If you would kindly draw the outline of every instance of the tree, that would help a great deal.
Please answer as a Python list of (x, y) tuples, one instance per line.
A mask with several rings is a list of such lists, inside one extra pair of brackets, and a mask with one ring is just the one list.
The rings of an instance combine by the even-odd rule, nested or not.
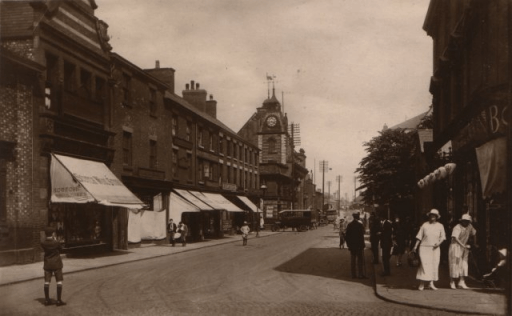
[(401, 200), (411, 198), (416, 184), (414, 168), (415, 151), (417, 133), (398, 129), (385, 129), (377, 136), (368, 142), (364, 142), (365, 150), (369, 155), (362, 159), (356, 171), (358, 173), (361, 184), (360, 189), (365, 189), (361, 194), (367, 204), (377, 204), (382, 205), (389, 204), (393, 204)]

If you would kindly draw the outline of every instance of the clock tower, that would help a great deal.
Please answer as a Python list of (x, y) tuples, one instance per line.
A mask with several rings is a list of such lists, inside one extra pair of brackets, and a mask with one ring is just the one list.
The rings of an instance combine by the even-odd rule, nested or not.
[[(300, 207), (298, 199), (296, 197), (298, 185), (308, 172), (303, 163), (298, 164), (298, 160), (293, 158), (300, 153), (295, 153), (293, 143), (288, 130), (288, 119), (275, 95), (275, 89), (272, 89), (272, 96), (265, 100), (263, 103), (237, 134), (254, 143), (260, 149), (259, 160), (260, 185), (265, 185), (266, 190), (261, 192), (264, 203), (264, 215), (266, 223), (271, 223), (276, 220), (279, 211), (289, 209)], [(305, 155), (302, 156), (305, 160)]]

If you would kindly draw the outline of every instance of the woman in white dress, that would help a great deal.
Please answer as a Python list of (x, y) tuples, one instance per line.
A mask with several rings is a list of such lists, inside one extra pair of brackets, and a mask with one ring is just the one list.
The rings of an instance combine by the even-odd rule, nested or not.
[(465, 277), (468, 276), (468, 259), (470, 246), (466, 244), (472, 235), (476, 246), (476, 231), (471, 224), (472, 220), (471, 216), (468, 214), (464, 214), (461, 219), (461, 223), (456, 225), (453, 229), (451, 237), (451, 242), (449, 250), (450, 285), (451, 289), (456, 289), (455, 279), (459, 278), (458, 286), (464, 289), (468, 289), (465, 283)]
[(429, 287), (433, 290), (437, 290), (433, 282), (438, 280), (438, 274), (440, 258), (440, 245), (446, 238), (445, 231), (443, 225), (437, 222), (440, 217), (439, 210), (433, 209), (427, 214), (429, 217), (429, 221), (424, 223), (420, 228), (416, 238), (416, 242), (413, 251), (417, 252), (419, 246), (419, 255), (421, 263), (418, 269), (416, 278), (420, 281), (419, 289), (420, 291), (424, 289), (424, 282), (430, 282)]

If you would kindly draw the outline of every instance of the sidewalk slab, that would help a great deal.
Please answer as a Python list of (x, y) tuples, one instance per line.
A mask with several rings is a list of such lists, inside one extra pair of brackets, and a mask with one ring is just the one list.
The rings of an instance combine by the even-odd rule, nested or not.
[(487, 288), (480, 282), (469, 277), (466, 280), (466, 285), (471, 288), (467, 290), (460, 289), (454, 290), (449, 287), (449, 272), (447, 264), (439, 266), (439, 281), (434, 283), (439, 290), (436, 291), (425, 288), (424, 292), (417, 289), (419, 283), (416, 279), (417, 268), (408, 266), (404, 256), (404, 264), (400, 267), (396, 267), (396, 257), (393, 256), (391, 260), (391, 276), (381, 276), (383, 269), (381, 264), (374, 264), (375, 286), (375, 292), (378, 297), (388, 301), (411, 306), (446, 311), (469, 314), (484, 315), (506, 315), (506, 296), (503, 291)]
[[(174, 248), (169, 244), (145, 244), (140, 247), (126, 250), (116, 250), (112, 252), (80, 257), (63, 258), (64, 267), (63, 271), (65, 275), (67, 274), (116, 265), (180, 253), (229, 243), (242, 242), (242, 235), (233, 235), (218, 239), (207, 240), (200, 242), (189, 243), (183, 248), (179, 242)], [(28, 264), (0, 267), (0, 286), (14, 284), (43, 278), (43, 262), (37, 262)], [(273, 235), (280, 234), (280, 232), (261, 231), (258, 238), (254, 232), (249, 233), (249, 239), (268, 237)]]

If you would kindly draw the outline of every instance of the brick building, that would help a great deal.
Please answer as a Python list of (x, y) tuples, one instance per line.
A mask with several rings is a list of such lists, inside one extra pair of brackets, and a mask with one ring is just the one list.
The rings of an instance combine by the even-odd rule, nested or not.
[(258, 108), (256, 113), (248, 120), (238, 133), (242, 137), (258, 147), (261, 151), (260, 160), (260, 182), (267, 187), (263, 197), (265, 208), (263, 212), (266, 221), (271, 222), (276, 219), (279, 211), (289, 209), (302, 209), (306, 207), (302, 195), (304, 188), (300, 189), (304, 179), (309, 172), (305, 167), (306, 159), (305, 152), (302, 148), (299, 152), (295, 151), (294, 140), (292, 134), (294, 128), (288, 124), (288, 118), (282, 111), (280, 103), (275, 96), (274, 88), (272, 96), (263, 102), (262, 106)]
[(510, 114), (509, 105), (511, 101), (511, 35), (506, 30), (510, 29), (512, 9), (509, 1), (502, 0), (482, 1), (453, 1), (431, 0), (423, 28), (433, 39), (433, 74), (429, 91), (433, 94), (434, 141), (431, 156), (451, 146), (452, 154), (451, 161), (456, 164), (456, 169), (450, 177), (443, 181), (434, 182), (435, 187), (447, 185), (447, 189), (434, 195), (434, 206), (439, 208), (445, 218), (451, 215), (457, 221), (466, 212), (472, 216), (477, 229), (480, 247), (488, 249), (487, 254), (494, 254), (481, 259), (481, 269), (487, 270), (497, 248), (507, 245), (507, 233), (510, 229), (510, 201), (507, 201), (507, 179), (505, 170), (510, 170), (510, 158), (507, 159), (507, 141), (510, 145)]

